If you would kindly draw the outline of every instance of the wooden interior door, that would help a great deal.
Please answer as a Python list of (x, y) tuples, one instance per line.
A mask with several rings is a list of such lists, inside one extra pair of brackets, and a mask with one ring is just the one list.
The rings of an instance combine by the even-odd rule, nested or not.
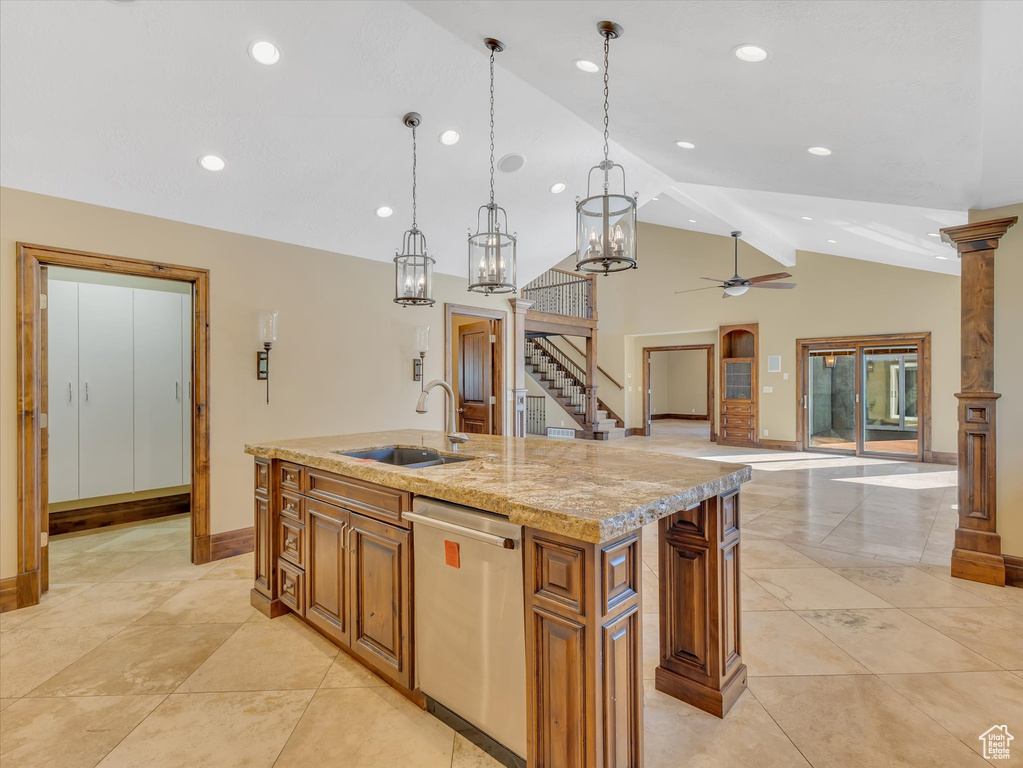
[[(42, 502), (40, 520), (41, 541), (39, 566), (40, 570), (40, 590), (42, 594), (48, 591), (49, 569), (49, 435), (49, 356), (48, 340), (49, 328), (49, 299), (45, 308), (40, 313), (41, 338), (40, 347), (40, 404), (43, 411), (47, 413), (47, 429), (40, 429), (40, 458), (39, 491)], [(39, 294), (49, 297), (48, 269), (44, 266), (40, 270)], [(77, 412), (76, 410), (75, 427), (75, 491), (77, 494)], [(77, 314), (77, 290), (75, 296), (75, 311)]]
[(494, 398), (492, 329), (490, 320), (460, 326), (458, 332), (458, 431), (479, 434), (491, 434), (493, 425), (493, 406)]

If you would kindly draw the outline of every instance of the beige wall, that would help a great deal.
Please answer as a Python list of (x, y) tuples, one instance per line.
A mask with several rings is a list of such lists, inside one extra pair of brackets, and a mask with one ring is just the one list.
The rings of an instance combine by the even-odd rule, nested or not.
[[(620, 393), (627, 401), (626, 420), (628, 427), (642, 427), (643, 411), (642, 389), (643, 383), (643, 349), (651, 347), (717, 344), (717, 332), (704, 330), (680, 333), (630, 336), (624, 337), (624, 371), (625, 393)], [(700, 376), (701, 388), (705, 383), (705, 373), (706, 359), (704, 351), (696, 351), (684, 354), (694, 354), (700, 362)], [(700, 401), (701, 405), (699, 412), (705, 410), (705, 390), (701, 389)], [(652, 360), (658, 355), (678, 353), (652, 353)], [(601, 395), (605, 395), (605, 390), (601, 390)], [(601, 344), (605, 339), (601, 335)]]
[(650, 359), (651, 409), (652, 414), (687, 414), (706, 415), (707, 406), (706, 389), (707, 367), (706, 352), (699, 350), (674, 350), (670, 351), (651, 352)]
[[(742, 297), (724, 300), (717, 289), (677, 295), (675, 291), (701, 286), (700, 276), (718, 276), (731, 268), (731, 238), (647, 224), (640, 224), (640, 268), (598, 281), (599, 360), (612, 376), (630, 375), (623, 394), (600, 388), (610, 401), (620, 394), (629, 427), (641, 426), (641, 377), (637, 363), (641, 345), (628, 337), (675, 333), (687, 341), (659, 341), (646, 344), (697, 343), (695, 331), (711, 331), (709, 341), (716, 343), (718, 325), (741, 322), (760, 322), (760, 384), (773, 387), (773, 394), (760, 393), (761, 429), (768, 429), (770, 440), (796, 440), (796, 404), (795, 357), (796, 339), (840, 335), (931, 331), (933, 344), (932, 408), (933, 451), (956, 451), (956, 402), (959, 374), (959, 281), (957, 277), (808, 252), (797, 252), (797, 265), (787, 269), (750, 246), (740, 243), (740, 271), (747, 276), (788, 270), (799, 287), (789, 292), (752, 290)], [(767, 355), (782, 356), (782, 373), (767, 373)], [(655, 340), (673, 338), (666, 335), (654, 335)]]
[[(467, 293), (464, 279), (438, 274), (435, 294), (439, 302), (433, 308), (405, 309), (393, 304), (393, 265), (7, 189), (0, 189), (0, 579), (16, 574), (16, 311), (15, 270), (17, 241), (208, 268), (210, 272), (211, 324), (211, 531), (215, 533), (252, 526), (251, 458), (242, 452), (244, 443), (270, 439), (408, 427), (441, 429), (443, 422), (443, 403), (435, 395), (429, 415), (419, 416), (414, 410), (421, 386), (411, 378), (415, 325), (432, 324), (431, 351), (424, 366), (427, 379), (443, 377), (443, 302), (495, 307), (495, 301)], [(257, 309), (269, 307), (280, 309), (280, 336), (271, 358), (271, 403), (266, 405), (264, 385), (255, 379)], [(511, 370), (510, 336), (503, 347), (510, 352), (505, 370)]]
[(1013, 216), (1021, 219), (1001, 240), (995, 255), (995, 390), (1002, 395), (997, 404), (997, 523), (1004, 554), (1023, 558), (1023, 444), (1023, 303), (1019, 291), (1023, 283), (1023, 203), (1003, 208), (970, 212), (970, 221), (974, 222)]

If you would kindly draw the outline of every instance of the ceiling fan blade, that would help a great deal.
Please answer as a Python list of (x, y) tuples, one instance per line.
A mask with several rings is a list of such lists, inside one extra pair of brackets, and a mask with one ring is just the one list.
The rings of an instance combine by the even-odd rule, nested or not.
[(791, 274), (782, 272), (783, 273), (776, 273), (758, 276), (752, 278), (748, 278), (748, 282), (753, 283), (757, 283), (788, 278), (792, 277)]
[(748, 286), (752, 288), (769, 289), (790, 289), (795, 288), (797, 284), (793, 283), (772, 282), (770, 283), (754, 283)]
[(719, 283), (725, 283), (732, 278), (726, 279), (712, 278), (706, 277), (701, 277), (700, 279), (713, 281)]
[(689, 289), (680, 291), (676, 291), (675, 294), (679, 294), (697, 291), (707, 290), (713, 288), (718, 288), (722, 286), (709, 286), (703, 288)]

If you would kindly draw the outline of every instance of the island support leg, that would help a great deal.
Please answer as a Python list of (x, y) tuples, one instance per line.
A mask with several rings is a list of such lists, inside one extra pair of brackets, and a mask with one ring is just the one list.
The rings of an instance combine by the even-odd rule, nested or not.
[(643, 706), (641, 576), (641, 539), (640, 530), (608, 543), (592, 544), (526, 527), (524, 542), (525, 620), (527, 664), (527, 762), (530, 768), (639, 768), (642, 764), (642, 716)]
[(739, 490), (735, 489), (659, 521), (660, 661), (655, 673), (656, 689), (722, 718), (746, 688), (747, 680), (746, 668), (741, 659), (739, 528)]

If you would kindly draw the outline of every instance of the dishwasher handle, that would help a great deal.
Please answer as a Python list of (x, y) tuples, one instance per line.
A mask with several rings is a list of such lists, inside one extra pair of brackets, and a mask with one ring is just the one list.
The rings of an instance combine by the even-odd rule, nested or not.
[(433, 527), (470, 538), (493, 546), (497, 546), (506, 549), (515, 549), (516, 543), (514, 539), (485, 532), (462, 526), (415, 512), (405, 511), (402, 516), (404, 519), (430, 527)]

